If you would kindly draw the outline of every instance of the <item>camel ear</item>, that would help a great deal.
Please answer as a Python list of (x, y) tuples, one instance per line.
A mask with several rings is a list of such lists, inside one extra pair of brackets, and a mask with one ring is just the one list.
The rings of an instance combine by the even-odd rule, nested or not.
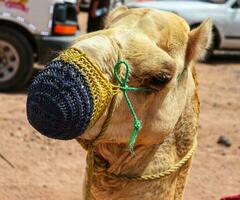
[(114, 10), (110, 12), (106, 20), (105, 27), (108, 28), (109, 26), (113, 21), (115, 19), (126, 11), (128, 10), (127, 6), (120, 6), (114, 9)]
[(203, 56), (204, 56), (206, 49), (211, 45), (212, 37), (212, 21), (211, 19), (207, 19), (198, 27), (192, 30), (189, 34), (189, 38), (186, 55), (186, 67), (191, 61), (195, 61), (199, 59)]

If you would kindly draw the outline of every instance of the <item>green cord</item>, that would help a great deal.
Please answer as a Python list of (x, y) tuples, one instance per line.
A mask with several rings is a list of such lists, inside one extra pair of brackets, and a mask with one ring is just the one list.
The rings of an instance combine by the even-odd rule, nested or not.
[[(129, 144), (129, 149), (132, 155), (134, 154), (134, 146), (140, 130), (142, 126), (140, 121), (137, 116), (133, 106), (128, 96), (127, 92), (130, 91), (149, 91), (150, 89), (143, 88), (139, 88), (129, 87), (127, 84), (129, 76), (129, 70), (130, 72), (129, 65), (126, 61), (118, 61), (114, 67), (114, 73), (117, 80), (119, 86), (122, 91), (123, 91), (124, 97), (126, 101), (130, 111), (133, 118), (134, 126), (134, 128), (131, 134)], [(119, 74), (120, 70), (120, 68), (122, 64), (125, 66), (125, 71), (126, 69), (125, 76), (122, 80)], [(187, 68), (184, 68), (182, 72), (177, 76), (177, 80), (180, 81), (180, 80), (185, 72), (186, 72)]]
[(178, 73), (177, 80), (178, 81), (180, 81), (182, 77), (187, 70), (187, 68), (185, 66), (183, 70), (179, 75)]
[[(114, 67), (114, 73), (119, 85), (121, 90), (123, 91), (124, 97), (130, 110), (131, 114), (133, 118), (134, 125), (134, 129), (130, 137), (129, 145), (129, 149), (132, 155), (133, 153), (134, 155), (134, 146), (139, 132), (142, 126), (141, 127), (141, 123), (137, 116), (133, 106), (128, 96), (127, 92), (130, 91), (147, 91), (150, 89), (129, 87), (127, 84), (129, 76), (129, 66), (127, 62), (123, 61), (118, 61)], [(126, 69), (125, 76), (122, 80), (119, 75), (121, 64), (125, 65), (125, 71)]]

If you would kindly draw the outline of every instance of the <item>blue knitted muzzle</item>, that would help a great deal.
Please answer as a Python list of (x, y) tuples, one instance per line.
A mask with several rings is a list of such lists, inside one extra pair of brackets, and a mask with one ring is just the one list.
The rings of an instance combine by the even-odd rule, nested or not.
[(90, 121), (93, 108), (93, 102), (89, 87), (83, 75), (72, 64), (57, 60), (48, 64), (46, 69), (36, 77), (29, 89), (27, 103), (27, 114), (30, 124), (38, 131), (44, 135), (51, 138), (66, 140), (75, 138), (85, 131)]

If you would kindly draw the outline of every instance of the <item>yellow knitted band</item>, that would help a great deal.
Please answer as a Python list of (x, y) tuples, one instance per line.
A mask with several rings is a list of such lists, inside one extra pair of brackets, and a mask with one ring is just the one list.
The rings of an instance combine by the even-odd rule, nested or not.
[(120, 91), (118, 86), (116, 86), (110, 83), (102, 72), (101, 72), (99, 67), (83, 52), (78, 49), (74, 48), (69, 48), (61, 53), (58, 57), (57, 60), (61, 60), (74, 65), (80, 72), (84, 77), (90, 89), (92, 96), (94, 106), (92, 116), (88, 128), (92, 127), (102, 115), (111, 101), (111, 100), (115, 94), (116, 95)]

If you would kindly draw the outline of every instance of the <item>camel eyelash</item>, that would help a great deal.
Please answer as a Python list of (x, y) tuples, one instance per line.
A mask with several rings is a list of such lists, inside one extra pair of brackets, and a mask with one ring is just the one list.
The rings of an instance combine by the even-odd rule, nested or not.
[(164, 85), (169, 82), (172, 78), (173, 77), (169, 74), (165, 73), (160, 73), (154, 76), (149, 77), (148, 81), (150, 85), (152, 85), (159, 86)]

